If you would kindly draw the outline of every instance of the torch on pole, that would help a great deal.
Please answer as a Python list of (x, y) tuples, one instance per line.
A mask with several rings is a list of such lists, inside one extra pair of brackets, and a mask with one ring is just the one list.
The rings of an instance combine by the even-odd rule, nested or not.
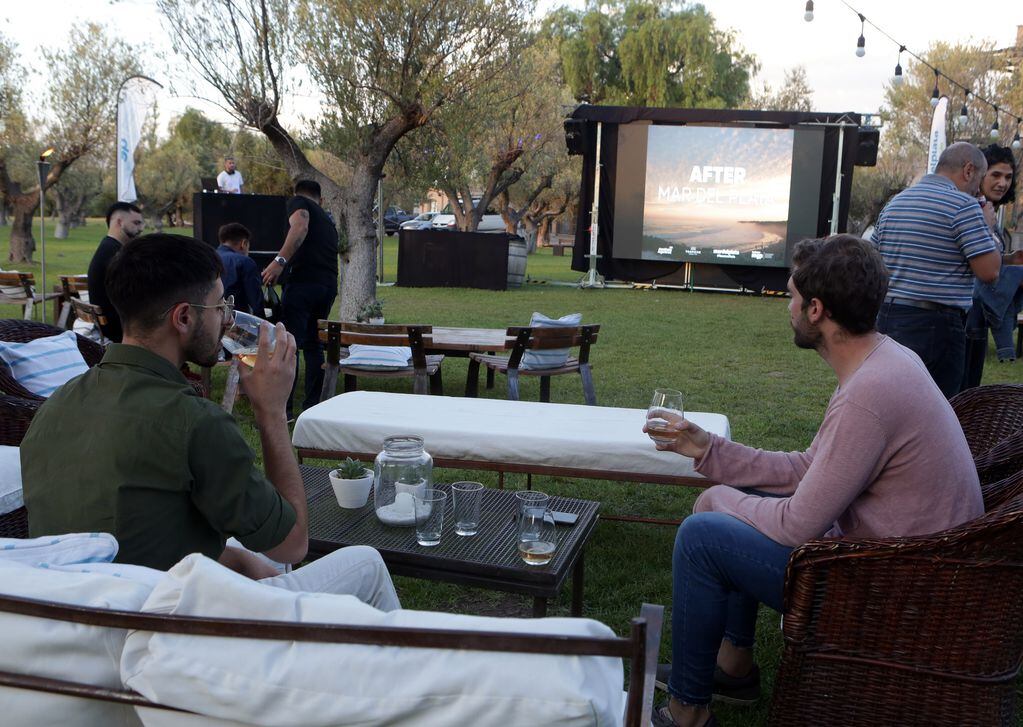
[(41, 293), (41, 319), (43, 323), (47, 323), (46, 298), (46, 262), (45, 239), (45, 185), (52, 165), (47, 159), (55, 150), (51, 147), (42, 152), (37, 163), (36, 161), (39, 181), (40, 205), (40, 237), (41, 259), (41, 272), (39, 286)]

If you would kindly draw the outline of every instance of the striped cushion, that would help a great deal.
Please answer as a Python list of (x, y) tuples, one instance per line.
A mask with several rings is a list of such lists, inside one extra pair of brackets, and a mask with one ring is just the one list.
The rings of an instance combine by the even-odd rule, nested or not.
[(88, 367), (78, 349), (76, 335), (71, 331), (65, 331), (58, 335), (36, 339), (25, 343), (17, 343), (0, 341), (0, 358), (10, 367), (14, 379), (26, 389), (38, 396), (48, 397), (59, 387), (71, 379), (87, 371)]
[[(521, 368), (530, 369), (539, 369), (558, 368), (565, 365), (571, 349), (565, 348), (564, 349), (528, 350), (524, 352), (520, 364)], [(581, 313), (569, 314), (558, 319), (551, 319), (538, 312), (533, 312), (529, 326), (534, 327), (562, 327), (573, 328), (579, 326), (581, 322)]]
[(392, 370), (405, 368), (410, 365), (411, 351), (410, 347), (390, 346), (378, 346), (354, 344), (349, 346), (349, 357), (340, 362), (345, 366), (354, 366), (384, 370)]

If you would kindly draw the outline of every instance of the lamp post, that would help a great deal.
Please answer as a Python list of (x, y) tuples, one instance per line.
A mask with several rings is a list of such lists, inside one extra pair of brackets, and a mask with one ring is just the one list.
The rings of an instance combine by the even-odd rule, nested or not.
[(38, 173), (40, 196), (40, 236), (41, 258), (41, 271), (39, 287), (42, 292), (41, 313), (42, 322), (46, 323), (47, 314), (46, 309), (46, 264), (45, 241), (45, 185), (52, 165), (47, 159), (55, 150), (51, 147), (43, 151), (36, 163)]

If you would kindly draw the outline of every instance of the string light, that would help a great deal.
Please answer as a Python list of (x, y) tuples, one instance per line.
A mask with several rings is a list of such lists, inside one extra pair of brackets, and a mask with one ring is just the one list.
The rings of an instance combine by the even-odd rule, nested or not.
[(998, 106), (996, 105), (994, 108), (995, 114), (994, 121), (991, 128), (990, 132), (990, 136), (992, 140), (997, 140), (999, 136)]
[(905, 46), (900, 46), (897, 58), (897, 62), (892, 79), (892, 85), (899, 88), (903, 83), (904, 79), (903, 74), (903, 70), (901, 64), (901, 54), (906, 50)]
[(858, 14), (861, 21), (861, 32), (857, 41), (856, 56), (862, 58), (865, 54), (865, 41), (864, 30), (866, 18), (862, 14)]
[(934, 69), (935, 77), (935, 82), (930, 101), (930, 105), (933, 107), (936, 107), (939, 101), (940, 96), (939, 85), (938, 83), (940, 75), (940, 71), (936, 68)]
[(958, 123), (960, 127), (965, 127), (968, 120), (968, 115), (967, 106), (965, 102), (964, 102), (961, 108), (960, 113), (958, 119)]
[(807, 0), (805, 7), (804, 20), (807, 22), (811, 22), (814, 18), (814, 5), (813, 0)]
[(1012, 148), (1016, 150), (1020, 149), (1021, 145), (1021, 140), (1019, 128), (1020, 124), (1023, 119), (1017, 117), (1017, 121), (1015, 134), (1011, 144)]

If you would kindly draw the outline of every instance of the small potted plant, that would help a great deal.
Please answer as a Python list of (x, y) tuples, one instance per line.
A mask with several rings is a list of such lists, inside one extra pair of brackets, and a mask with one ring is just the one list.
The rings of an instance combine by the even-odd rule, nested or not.
[(329, 478), (340, 508), (357, 509), (362, 507), (366, 504), (373, 482), (373, 471), (367, 468), (360, 462), (349, 457), (341, 463), (338, 468), (330, 471)]
[(383, 302), (379, 300), (373, 300), (365, 304), (357, 317), (358, 322), (368, 323), (372, 325), (382, 325), (385, 321), (382, 310)]

